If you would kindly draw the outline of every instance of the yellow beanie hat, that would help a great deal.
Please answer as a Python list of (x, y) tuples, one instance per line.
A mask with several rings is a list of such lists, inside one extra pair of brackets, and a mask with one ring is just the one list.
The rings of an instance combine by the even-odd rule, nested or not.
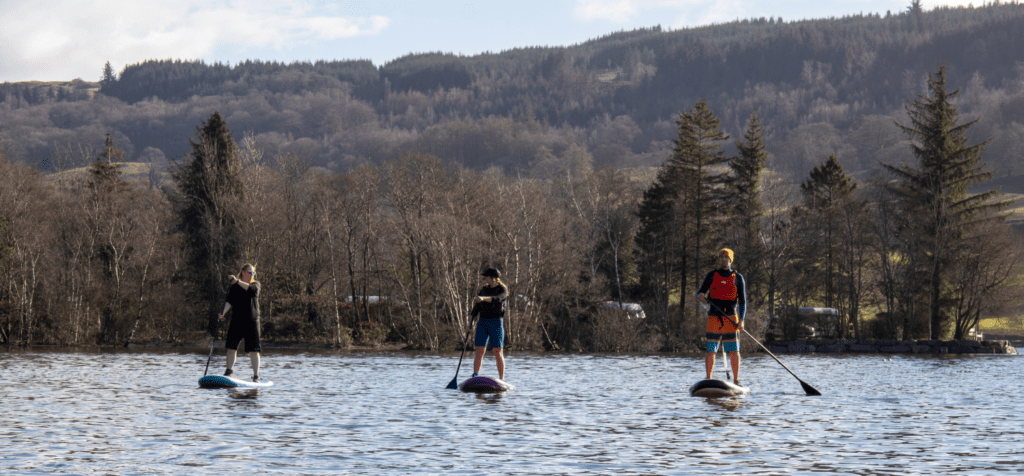
[(727, 255), (730, 260), (730, 261), (734, 261), (734, 254), (733, 250), (726, 248), (720, 249), (719, 256), (724, 255), (722, 254)]

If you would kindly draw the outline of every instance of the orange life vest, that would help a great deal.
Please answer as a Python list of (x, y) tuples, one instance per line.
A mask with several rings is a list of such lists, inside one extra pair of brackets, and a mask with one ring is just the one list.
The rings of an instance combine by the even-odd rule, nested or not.
[(738, 289), (736, 283), (736, 273), (732, 272), (727, 276), (723, 276), (716, 271), (707, 296), (712, 299), (724, 301), (736, 301), (738, 294)]

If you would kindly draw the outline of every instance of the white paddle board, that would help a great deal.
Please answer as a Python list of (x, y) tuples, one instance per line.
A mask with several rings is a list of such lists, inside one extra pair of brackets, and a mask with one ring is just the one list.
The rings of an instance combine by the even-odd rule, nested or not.
[(252, 388), (269, 387), (273, 385), (273, 382), (268, 381), (254, 382), (250, 380), (244, 380), (226, 376), (208, 375), (199, 379), (199, 384), (200, 388)]

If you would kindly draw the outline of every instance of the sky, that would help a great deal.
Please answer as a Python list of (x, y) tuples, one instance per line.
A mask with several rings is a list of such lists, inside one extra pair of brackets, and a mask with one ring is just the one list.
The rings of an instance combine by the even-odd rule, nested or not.
[[(118, 73), (126, 66), (152, 59), (200, 60), (234, 65), (247, 59), (290, 63), (300, 61), (368, 59), (378, 66), (411, 53), (441, 52), (467, 56), (533, 46), (568, 46), (616, 32), (660, 25), (664, 29), (679, 29), (752, 18), (781, 18), (786, 21), (905, 11), (910, 0), (544, 0), (444, 0), (416, 1), (368, 0), (333, 1), (311, 0), (0, 0), (0, 82), (100, 80), (104, 63), (109, 62)], [(925, 11), (940, 5), (969, 5), (971, 1), (947, 0), (921, 0)]]

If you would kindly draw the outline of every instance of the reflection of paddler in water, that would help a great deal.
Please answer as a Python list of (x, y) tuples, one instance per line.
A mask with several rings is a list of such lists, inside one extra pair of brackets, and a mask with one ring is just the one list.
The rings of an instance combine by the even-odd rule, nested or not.
[(740, 373), (739, 332), (743, 329), (746, 306), (744, 277), (731, 268), (734, 257), (732, 249), (725, 248), (719, 251), (718, 263), (719, 268), (708, 273), (698, 291), (697, 300), (710, 304), (706, 329), (707, 334), (706, 355), (706, 369), (707, 379), (711, 379), (715, 361), (715, 356), (720, 342), (730, 359), (735, 384), (741, 386), (739, 377)]
[(249, 354), (253, 372), (252, 381), (259, 382), (260, 353), (259, 308), (258, 300), (260, 289), (260, 283), (254, 280), (255, 274), (254, 265), (247, 264), (242, 267), (239, 279), (232, 275), (223, 310), (217, 319), (223, 320), (228, 310), (233, 310), (233, 315), (225, 342), (227, 351), (227, 367), (224, 376), (232, 376), (238, 346), (241, 340), (245, 340), (245, 351)]
[(493, 268), (488, 268), (482, 274), (486, 284), (479, 292), (474, 301), (475, 303), (471, 314), (473, 318), (479, 315), (474, 342), (476, 349), (474, 364), (473, 377), (478, 376), (480, 371), (484, 354), (489, 342), (495, 357), (499, 380), (504, 380), (504, 373), (503, 342), (504, 338), (503, 319), (505, 312), (505, 303), (508, 298), (508, 289), (500, 279), (500, 272)]

